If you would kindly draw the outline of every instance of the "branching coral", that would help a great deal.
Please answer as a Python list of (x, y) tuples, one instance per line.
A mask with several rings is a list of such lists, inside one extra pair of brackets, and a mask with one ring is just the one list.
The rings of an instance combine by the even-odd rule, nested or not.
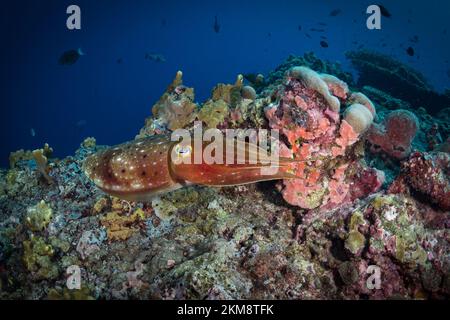
[(227, 103), (224, 100), (220, 99), (215, 101), (213, 100), (209, 100), (203, 105), (198, 114), (197, 119), (205, 123), (207, 128), (217, 128), (218, 125), (223, 124), (228, 116), (229, 112)]
[[(356, 154), (349, 152), (373, 121), (375, 111), (373, 105), (365, 96), (351, 95), (353, 102), (359, 102), (349, 105), (342, 120), (339, 114), (341, 103), (346, 103), (350, 93), (346, 84), (338, 79), (328, 75), (321, 75), (305, 67), (294, 67), (287, 72), (287, 78), (281, 89), (276, 101), (266, 109), (266, 116), (272, 129), (279, 129), (291, 148), (284, 156), (292, 154), (297, 158), (308, 162), (301, 162), (296, 165), (296, 173), (299, 179), (288, 180), (284, 181), (283, 198), (291, 204), (310, 209), (327, 205), (336, 206), (342, 203), (350, 195), (349, 191), (352, 184), (352, 177), (356, 179), (355, 168), (360, 165), (354, 158)], [(379, 181), (371, 181), (379, 187)]]
[(10, 168), (13, 169), (15, 168), (17, 163), (20, 161), (27, 160), (31, 160), (33, 157), (33, 155), (31, 151), (26, 151), (23, 149), (21, 149), (14, 152), (11, 152), (9, 156), (9, 160)]
[(397, 110), (389, 113), (381, 124), (374, 124), (370, 129), (367, 136), (367, 139), (371, 145), (371, 151), (375, 153), (382, 151), (396, 159), (403, 159), (409, 155), (411, 151), (411, 144), (419, 128), (419, 123), (417, 117), (412, 112), (405, 110)]
[(423, 75), (419, 72), (387, 55), (365, 50), (359, 51), (350, 51), (345, 54), (359, 72), (358, 84), (362, 87), (364, 85), (369, 85), (390, 93), (394, 96), (410, 103), (417, 108), (424, 106), (432, 113), (438, 113), (442, 107), (450, 105), (450, 96), (434, 92)]
[(93, 137), (88, 137), (81, 143), (81, 147), (88, 149), (95, 148), (96, 146), (96, 139)]

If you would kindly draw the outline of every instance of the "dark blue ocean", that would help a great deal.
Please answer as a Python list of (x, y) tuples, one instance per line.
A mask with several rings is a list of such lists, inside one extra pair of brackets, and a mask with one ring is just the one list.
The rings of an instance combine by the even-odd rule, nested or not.
[[(207, 99), (213, 86), (219, 82), (233, 83), (237, 74), (254, 72), (266, 74), (282, 62), (289, 54), (301, 55), (312, 50), (320, 59), (340, 61), (345, 69), (350, 71), (351, 67), (343, 54), (363, 43), (365, 48), (388, 54), (422, 72), (438, 92), (450, 87), (450, 2), (433, 0), (423, 1), (381, 1), (391, 14), (389, 18), (382, 18), (382, 30), (367, 30), (366, 25), (366, 9), (373, 1), (287, 1), (246, 1), (110, 0), (16, 0), (2, 2), (0, 13), (0, 28), (2, 47), (0, 53), (1, 111), (1, 136), (0, 165), (7, 166), (9, 153), (18, 149), (37, 149), (47, 142), (54, 148), (56, 157), (62, 157), (73, 153), (85, 137), (94, 136), (99, 144), (114, 144), (133, 139), (151, 112), (151, 107), (161, 95), (178, 70), (183, 70), (185, 85), (194, 86), (198, 103)], [(67, 30), (66, 25), (66, 7), (76, 3), (81, 9), (81, 30)], [(64, 51), (80, 48), (85, 54), (73, 66), (62, 66), (57, 62)], [(165, 56), (166, 62), (159, 62), (144, 58), (147, 53), (157, 53)], [(328, 48), (320, 45), (321, 35), (327, 37)], [(220, 27), (219, 33), (213, 29), (215, 15)], [(413, 46), (415, 53), (412, 57), (406, 53), (408, 46)], [(330, 16), (330, 12), (337, 9), (341, 10), (337, 16)], [(320, 27), (326, 30), (320, 33), (309, 30)], [(410, 39), (416, 36), (419, 41), (411, 43)]]

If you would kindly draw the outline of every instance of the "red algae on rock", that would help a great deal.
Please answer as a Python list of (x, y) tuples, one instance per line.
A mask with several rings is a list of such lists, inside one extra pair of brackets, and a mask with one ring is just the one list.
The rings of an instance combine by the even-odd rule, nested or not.
[(402, 163), (401, 173), (393, 183), (390, 188), (391, 191), (397, 193), (407, 193), (411, 190), (428, 199), (442, 210), (450, 210), (450, 181), (449, 177), (450, 165), (450, 157), (449, 153), (439, 152), (424, 153), (414, 152), (408, 160)]
[[(338, 206), (346, 199), (352, 184), (351, 178), (360, 158), (353, 148), (371, 124), (374, 118), (374, 108), (370, 109), (364, 105), (359, 103), (349, 104), (342, 118), (339, 112), (342, 104), (347, 105), (346, 100), (349, 95), (349, 89), (345, 83), (334, 77), (326, 75), (321, 75), (305, 67), (294, 67), (288, 71), (284, 82), (279, 90), (276, 101), (267, 107), (265, 113), (271, 128), (279, 130), (295, 158), (311, 162), (297, 164), (296, 171), (298, 179), (292, 180), (284, 180), (283, 198), (289, 203), (307, 209), (311, 209), (327, 205)], [(366, 97), (365, 103), (370, 107), (374, 107)]]
[(418, 118), (411, 111), (401, 110), (396, 110), (389, 113), (381, 124), (374, 124), (370, 129), (368, 133), (367, 138), (371, 145), (371, 151), (376, 153), (382, 151), (396, 159), (404, 159), (411, 153), (411, 144), (419, 128)]

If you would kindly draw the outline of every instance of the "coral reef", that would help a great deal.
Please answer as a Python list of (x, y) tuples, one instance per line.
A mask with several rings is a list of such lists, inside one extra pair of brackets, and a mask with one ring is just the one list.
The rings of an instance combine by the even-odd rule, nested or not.
[(422, 107), (426, 108), (430, 113), (435, 114), (443, 108), (450, 106), (450, 99), (447, 95), (438, 93), (433, 90), (423, 75), (419, 72), (389, 56), (374, 52), (365, 50), (359, 51), (350, 51), (345, 54), (359, 73), (358, 86), (368, 85), (390, 93), (395, 97), (401, 99), (410, 103), (417, 108)]
[[(289, 152), (301, 160), (310, 161), (307, 166), (305, 162), (298, 163), (296, 170), (298, 179), (284, 181), (283, 197), (288, 203), (308, 209), (312, 209), (320, 206), (329, 208), (350, 200), (350, 188), (358, 179), (354, 173), (360, 170), (365, 171), (364, 166), (359, 162), (356, 150), (349, 151), (370, 126), (374, 118), (374, 107), (367, 98), (365, 102), (371, 109), (359, 103), (355, 103), (348, 106), (341, 120), (339, 114), (341, 103), (345, 105), (349, 92), (347, 85), (334, 77), (317, 73), (306, 67), (295, 67), (287, 71), (287, 77), (282, 89), (277, 90), (279, 95), (274, 102), (266, 108), (266, 116), (272, 129), (278, 129), (287, 142)], [(383, 183), (375, 181), (374, 191)], [(353, 101), (362, 101), (363, 99), (358, 100), (354, 97)]]
[(321, 73), (327, 74), (335, 76), (342, 81), (348, 84), (353, 85), (353, 79), (351, 74), (343, 71), (339, 63), (335, 63), (327, 61), (324, 61), (315, 56), (314, 52), (309, 52), (301, 56), (289, 55), (287, 59), (283, 62), (271, 72), (267, 75), (266, 84), (278, 84), (284, 80), (286, 72), (293, 67), (298, 66), (304, 66)]
[(31, 231), (41, 231), (45, 229), (49, 224), (52, 217), (52, 209), (46, 204), (44, 200), (43, 200), (34, 206), (27, 208), (26, 223)]
[[(21, 151), (11, 154), (11, 168), (0, 170), (0, 299), (330, 299), (448, 299), (450, 295), (450, 267), (448, 237), (450, 223), (449, 154), (444, 151), (449, 131), (448, 116), (444, 114), (438, 118), (427, 113), (429, 109), (419, 108), (381, 87), (355, 87), (349, 74), (342, 71), (339, 65), (321, 61), (310, 53), (302, 57), (291, 56), (264, 80), (252, 78), (252, 86), (258, 94), (246, 86), (241, 75), (234, 84), (218, 84), (205, 104), (195, 104), (193, 89), (182, 86), (181, 71), (153, 109), (137, 137), (146, 137), (180, 128), (192, 129), (196, 118), (209, 128), (272, 128), (280, 130), (281, 155), (300, 160), (292, 168), (298, 179), (218, 188), (191, 186), (158, 196), (148, 203), (122, 201), (103, 193), (82, 173), (82, 165), (87, 156), (105, 149), (92, 138), (84, 140), (75, 154), (54, 162), (44, 147), (38, 156), (46, 156), (45, 171), (53, 182), (43, 179), (32, 152)], [(399, 140), (408, 156), (393, 159), (372, 151), (367, 141), (375, 127), (382, 132), (383, 145)], [(407, 134), (408, 138), (389, 135), (392, 118), (400, 112), (416, 124), (416, 135)], [(67, 268), (78, 265), (81, 272), (81, 289), (67, 289)], [(374, 267), (379, 273), (379, 289), (369, 285)]]

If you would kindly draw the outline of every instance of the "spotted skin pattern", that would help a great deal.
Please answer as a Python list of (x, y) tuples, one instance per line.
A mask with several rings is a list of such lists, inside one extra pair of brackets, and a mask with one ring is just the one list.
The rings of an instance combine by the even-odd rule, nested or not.
[[(199, 164), (194, 163), (194, 141), (188, 150), (184, 144), (181, 148), (179, 141), (171, 141), (170, 136), (164, 135), (156, 135), (150, 137), (127, 142), (98, 152), (88, 157), (83, 164), (83, 169), (85, 173), (100, 189), (109, 194), (125, 200), (146, 202), (151, 200), (156, 195), (178, 189), (190, 184), (213, 186), (224, 186), (237, 185), (262, 181), (291, 178), (297, 178), (291, 171), (291, 165), (298, 161), (291, 159), (281, 158), (277, 166), (278, 170), (272, 174), (262, 174), (261, 169), (269, 164), (257, 161), (250, 163), (249, 158), (249, 144), (245, 143), (244, 148), (246, 160), (242, 164), (237, 164), (237, 146), (234, 147), (235, 163), (231, 164), (224, 163), (220, 164), (216, 163), (208, 164), (203, 161)], [(176, 158), (189, 156), (191, 161), (178, 162), (172, 160), (172, 153)], [(202, 155), (208, 143), (200, 142)], [(226, 152), (224, 147), (224, 158)]]

